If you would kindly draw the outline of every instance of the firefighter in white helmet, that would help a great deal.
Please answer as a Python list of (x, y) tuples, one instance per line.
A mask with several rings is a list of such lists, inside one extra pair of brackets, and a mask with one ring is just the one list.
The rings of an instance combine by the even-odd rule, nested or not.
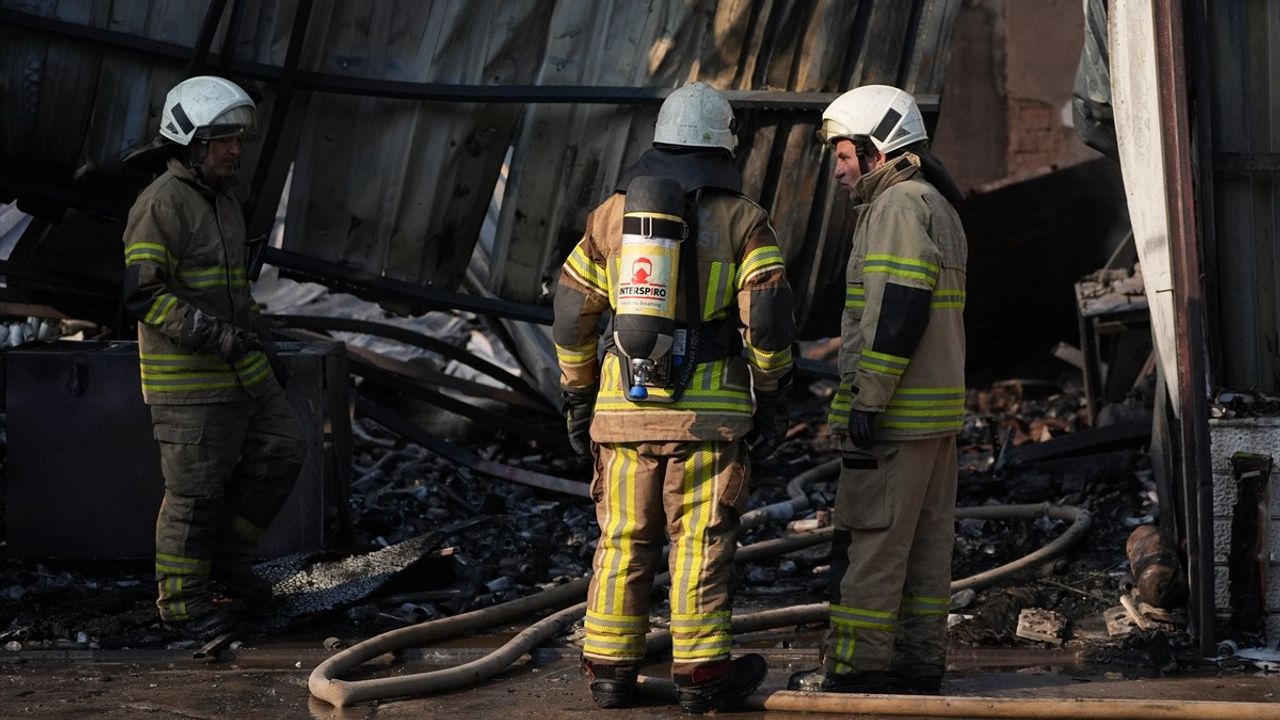
[(249, 292), (244, 214), (229, 189), (239, 166), (243, 138), (254, 129), (254, 103), (241, 87), (223, 78), (202, 76), (180, 82), (166, 95), (157, 141), (128, 157), (125, 162), (162, 173), (141, 192), (130, 211), (124, 237), (124, 301), (138, 321), (141, 390), (152, 414), (154, 436), (159, 444), (165, 494), (156, 525), (156, 566), (159, 614), (166, 627), (182, 636), (203, 640), (234, 629), (239, 618), (213, 604), (215, 583), (242, 606), (261, 606), (271, 599), (271, 586), (251, 572), (255, 546), (289, 494), (305, 455), (299, 427), (264, 347), (270, 342), (259, 334), (258, 309)]
[[(693, 714), (726, 707), (752, 692), (768, 673), (764, 659), (754, 653), (731, 660), (730, 576), (739, 516), (748, 498), (749, 457), (765, 458), (785, 435), (793, 333), (792, 297), (769, 214), (742, 194), (742, 177), (731, 156), (737, 145), (734, 115), (723, 95), (701, 82), (673, 91), (659, 110), (652, 148), (622, 174), (613, 194), (587, 216), (585, 233), (564, 262), (556, 292), (553, 334), (561, 370), (569, 437), (577, 453), (596, 455), (592, 488), (600, 529), (586, 616), (583, 662), (595, 701), (604, 708), (630, 704), (649, 626), (649, 598), (666, 537), (670, 537), (672, 672), (682, 709)], [(601, 336), (598, 323), (606, 312), (613, 313), (610, 327)]]
[(793, 674), (788, 687), (794, 691), (938, 693), (945, 664), (945, 622), (948, 610), (957, 466), (956, 440), (964, 418), (964, 308), (967, 244), (954, 202), (959, 197), (944, 169), (929, 155), (924, 120), (912, 96), (896, 88), (872, 84), (852, 90), (833, 101), (824, 112), (818, 138), (835, 152), (835, 178), (860, 205), (848, 266), (839, 366), (841, 380), (828, 417), (832, 432), (842, 438), (843, 467), (835, 499), (829, 627), (819, 669)]

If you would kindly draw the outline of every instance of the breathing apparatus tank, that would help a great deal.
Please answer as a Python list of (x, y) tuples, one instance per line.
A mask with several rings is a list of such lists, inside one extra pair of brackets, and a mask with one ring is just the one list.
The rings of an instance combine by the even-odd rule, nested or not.
[(685, 360), (684, 333), (677, 330), (675, 321), (681, 244), (687, 239), (689, 229), (682, 216), (685, 204), (682, 188), (676, 180), (642, 175), (634, 179), (627, 188), (623, 219), (618, 286), (614, 322), (614, 341), (628, 387), (627, 398), (633, 401), (669, 402), (674, 399), (668, 394), (650, 395), (649, 388), (670, 388), (672, 379), (672, 367), (680, 367)]

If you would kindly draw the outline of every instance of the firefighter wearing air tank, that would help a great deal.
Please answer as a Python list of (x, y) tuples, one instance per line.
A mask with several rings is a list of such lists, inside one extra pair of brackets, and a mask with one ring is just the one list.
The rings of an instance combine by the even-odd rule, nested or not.
[(837, 98), (824, 112), (818, 137), (834, 151), (834, 179), (860, 204), (849, 259), (839, 358), (841, 380), (828, 417), (833, 434), (843, 434), (843, 466), (835, 500), (829, 630), (818, 669), (795, 674), (788, 685), (793, 691), (937, 693), (943, 677), (957, 474), (956, 438), (964, 418), (966, 238), (954, 205), (960, 195), (944, 169), (929, 153), (924, 123), (914, 99), (905, 91), (875, 84), (855, 89)]
[[(570, 439), (578, 453), (596, 453), (591, 491), (601, 529), (585, 621), (584, 664), (596, 703), (617, 708), (630, 703), (649, 625), (649, 597), (666, 538), (670, 537), (672, 671), (683, 710), (698, 713), (732, 704), (758, 686), (768, 670), (758, 654), (731, 659), (729, 578), (739, 518), (748, 496), (749, 454), (758, 458), (771, 452), (785, 433), (793, 332), (792, 297), (768, 213), (741, 194), (742, 178), (731, 157), (737, 143), (733, 113), (723, 94), (698, 82), (671, 93), (658, 114), (653, 147), (622, 175), (615, 193), (588, 215), (585, 234), (565, 261), (556, 292), (554, 329)], [(611, 325), (601, 334), (598, 324), (605, 313), (612, 313)]]
[(157, 140), (125, 158), (130, 165), (160, 174), (133, 203), (124, 235), (124, 303), (138, 319), (141, 389), (152, 415), (154, 437), (158, 442), (166, 491), (156, 524), (156, 568), (159, 614), (166, 627), (189, 638), (209, 638), (234, 629), (239, 618), (213, 603), (216, 582), (227, 595), (258, 607), (272, 599), (271, 585), (253, 573), (251, 563), (259, 539), (283, 504), (301, 468), (305, 453), (299, 426), (284, 395), (268, 337), (260, 329), (258, 309), (249, 292), (244, 212), (230, 190), (239, 164), (242, 139), (254, 127), (254, 103), (241, 87), (220, 77), (199, 76), (181, 82), (166, 95)]

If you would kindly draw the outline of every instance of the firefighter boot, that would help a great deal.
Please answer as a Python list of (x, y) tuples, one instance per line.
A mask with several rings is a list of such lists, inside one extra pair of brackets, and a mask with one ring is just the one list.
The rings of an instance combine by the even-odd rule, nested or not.
[(638, 668), (632, 665), (615, 665), (593, 662), (582, 656), (581, 667), (588, 678), (593, 699), (599, 707), (606, 709), (624, 708), (630, 706), (635, 690)]
[(727, 659), (698, 665), (687, 673), (678, 673), (674, 675), (678, 699), (682, 712), (689, 714), (701, 714), (714, 710), (726, 709), (750, 695), (766, 679), (768, 668), (765, 659), (758, 654), (748, 654), (731, 661)]
[(923, 664), (913, 664), (893, 667), (886, 676), (886, 683), (891, 692), (906, 694), (935, 695), (940, 694), (944, 669), (941, 665)]
[(252, 609), (262, 609), (270, 605), (274, 598), (272, 584), (255, 574), (250, 566), (246, 564), (227, 567), (218, 566), (214, 568), (212, 578), (221, 584), (230, 597), (244, 601)]
[(881, 671), (871, 671), (848, 673), (834, 673), (822, 667), (812, 670), (796, 672), (790, 677), (787, 689), (791, 691), (804, 692), (848, 693), (880, 693), (891, 692), (888, 682), (888, 673)]
[(162, 625), (165, 630), (187, 640), (205, 641), (210, 640), (220, 635), (236, 630), (240, 623), (233, 615), (223, 609), (216, 608), (195, 618), (179, 621), (163, 621)]

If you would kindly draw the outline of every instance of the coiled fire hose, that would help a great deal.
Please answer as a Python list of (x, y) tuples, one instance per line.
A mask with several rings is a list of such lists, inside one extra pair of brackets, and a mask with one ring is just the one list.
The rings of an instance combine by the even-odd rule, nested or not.
[[(497, 675), (527, 653), (585, 615), (586, 604), (583, 600), (566, 608), (562, 605), (584, 597), (590, 581), (585, 577), (540, 593), (491, 607), (383, 633), (344, 650), (316, 666), (307, 683), (313, 696), (339, 707), (370, 700), (426, 694), (463, 687)], [(424, 645), (560, 607), (564, 608), (538, 621), (487, 656), (459, 666), (413, 675), (345, 682), (339, 676), (380, 655), (409, 647)], [(1012, 573), (1060, 555), (1086, 534), (1092, 522), (1088, 512), (1077, 508), (1051, 506), (1047, 504), (958, 508), (956, 518), (998, 519), (1047, 516), (1073, 520), (1068, 530), (1045, 547), (1004, 566), (952, 583), (952, 590), (985, 587)], [(741, 524), (744, 529), (775, 519), (786, 519), (809, 506), (805, 485), (839, 474), (839, 459), (816, 467), (796, 477), (788, 486), (788, 500), (744, 514)], [(735, 633), (825, 621), (827, 608), (824, 602), (733, 617)], [(744, 546), (736, 554), (735, 561), (748, 562), (786, 553), (830, 540), (832, 528)], [(647, 649), (652, 653), (670, 645), (670, 635), (659, 630), (647, 637)], [(654, 580), (657, 588), (670, 580), (665, 573)], [(654, 687), (657, 681), (650, 679), (646, 685)]]

